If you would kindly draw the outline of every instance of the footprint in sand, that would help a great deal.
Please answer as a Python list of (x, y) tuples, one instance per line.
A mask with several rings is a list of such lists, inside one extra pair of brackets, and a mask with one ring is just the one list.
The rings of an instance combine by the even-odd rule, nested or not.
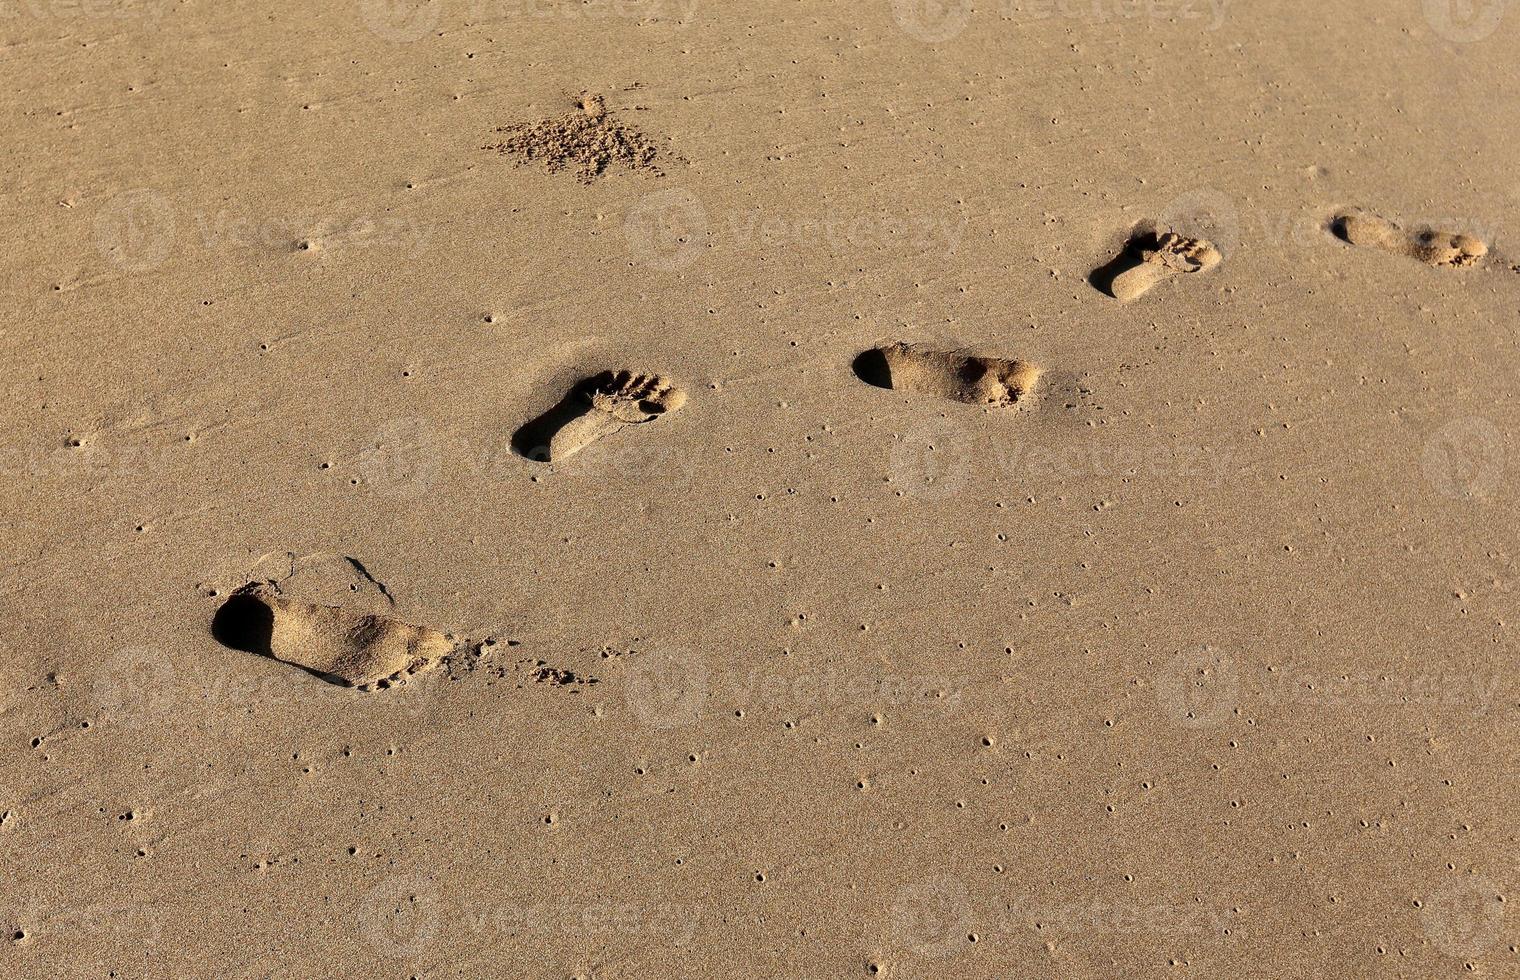
[(1040, 376), (1040, 369), (1027, 362), (975, 355), (965, 351), (925, 350), (902, 342), (865, 351), (856, 358), (853, 368), (860, 379), (876, 387), (932, 395), (969, 404), (1003, 406), (1013, 405), (1029, 395)]
[(234, 592), (216, 613), (212, 626), (213, 636), (228, 647), (273, 658), (304, 669), (332, 683), (363, 689), (386, 688), (437, 663), (454, 650), (454, 642), (441, 632), (377, 615), (358, 613), (345, 608), (304, 602), (282, 596), (271, 583), (254, 583)]
[(1409, 232), (1381, 216), (1361, 210), (1353, 210), (1336, 216), (1330, 224), (1330, 229), (1338, 238), (1352, 245), (1372, 248), (1415, 259), (1434, 267), (1470, 267), (1479, 263), (1488, 253), (1488, 244), (1470, 235), (1430, 229)]
[(1159, 283), (1176, 276), (1207, 272), (1220, 264), (1222, 255), (1218, 248), (1207, 240), (1188, 237), (1170, 231), (1162, 232), (1146, 231), (1133, 237), (1119, 256), (1110, 263), (1094, 272), (1090, 281), (1098, 288), (1124, 303), (1138, 299)]
[(649, 423), (680, 409), (686, 403), (686, 392), (661, 376), (623, 371), (605, 371), (577, 383), (555, 407), (519, 428), (512, 438), (513, 447), (523, 456), (541, 462), (560, 461), (596, 441), (628, 426)]

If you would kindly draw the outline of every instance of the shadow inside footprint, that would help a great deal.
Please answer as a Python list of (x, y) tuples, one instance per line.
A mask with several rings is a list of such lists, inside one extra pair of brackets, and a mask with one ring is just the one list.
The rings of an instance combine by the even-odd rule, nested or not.
[(516, 453), (535, 462), (549, 462), (551, 458), (551, 444), (554, 436), (574, 420), (592, 411), (590, 402), (581, 389), (586, 385), (584, 381), (570, 389), (557, 404), (544, 413), (518, 428), (511, 438), (511, 445)]
[(873, 386), (886, 389), (893, 389), (892, 374), (884, 349), (872, 348), (861, 353), (855, 358), (852, 367), (857, 377), (862, 381)]
[(1141, 265), (1145, 260), (1146, 251), (1155, 249), (1159, 244), (1159, 235), (1151, 231), (1140, 231), (1130, 238), (1121, 252), (1109, 262), (1093, 270), (1088, 277), (1089, 285), (1101, 292), (1113, 297), (1115, 280), (1124, 273)]
[(232, 649), (264, 656), (272, 656), (272, 639), (274, 627), (274, 610), (268, 605), (248, 592), (234, 593), (217, 611), (212, 621), (212, 635), (218, 642)]

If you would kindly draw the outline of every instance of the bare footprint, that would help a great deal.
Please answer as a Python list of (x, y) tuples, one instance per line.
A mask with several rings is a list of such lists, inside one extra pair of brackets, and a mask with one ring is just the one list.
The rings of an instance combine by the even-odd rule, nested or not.
[(1138, 299), (1159, 283), (1176, 276), (1206, 272), (1220, 264), (1222, 256), (1217, 247), (1207, 240), (1188, 237), (1170, 231), (1158, 232), (1148, 231), (1136, 235), (1114, 261), (1094, 272), (1092, 279), (1094, 285), (1125, 303)]
[(584, 380), (573, 386), (561, 402), (547, 412), (519, 428), (512, 438), (514, 448), (525, 457), (543, 462), (562, 460), (598, 440), (628, 426), (648, 423), (680, 409), (686, 402), (686, 392), (661, 376), (623, 371), (605, 371)]
[(1373, 248), (1415, 259), (1434, 267), (1469, 267), (1478, 264), (1489, 252), (1487, 244), (1479, 239), (1469, 235), (1430, 229), (1407, 232), (1391, 221), (1371, 212), (1352, 210), (1336, 216), (1329, 227), (1338, 238), (1353, 245)]
[(862, 352), (854, 361), (854, 371), (861, 380), (881, 388), (927, 394), (970, 404), (1005, 406), (1014, 404), (1029, 395), (1040, 376), (1040, 369), (1027, 362), (975, 355), (965, 351), (926, 350), (900, 342)]
[(385, 688), (438, 663), (455, 649), (454, 641), (441, 632), (377, 615), (358, 613), (345, 608), (305, 602), (283, 596), (271, 583), (253, 583), (233, 593), (217, 612), (212, 625), (213, 636), (228, 647), (270, 657), (304, 669), (332, 683), (364, 689)]

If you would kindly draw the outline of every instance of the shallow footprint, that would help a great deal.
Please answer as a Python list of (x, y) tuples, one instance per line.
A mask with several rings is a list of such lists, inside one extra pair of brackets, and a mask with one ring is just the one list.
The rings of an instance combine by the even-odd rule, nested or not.
[(903, 343), (895, 343), (863, 352), (854, 361), (854, 371), (861, 380), (881, 388), (927, 394), (970, 404), (1005, 406), (1014, 404), (1029, 395), (1040, 375), (1040, 369), (1027, 362), (974, 355), (965, 351), (927, 350)]
[(686, 393), (661, 376), (623, 371), (604, 371), (574, 385), (561, 402), (547, 412), (519, 428), (512, 438), (513, 447), (523, 456), (542, 462), (558, 461), (627, 426), (647, 423), (680, 409), (686, 402)]
[(1207, 240), (1188, 237), (1170, 231), (1166, 232), (1144, 232), (1131, 239), (1121, 254), (1113, 261), (1093, 274), (1094, 284), (1125, 304), (1138, 299), (1159, 283), (1175, 276), (1206, 272), (1220, 264), (1222, 256), (1217, 247)]
[(1470, 235), (1430, 229), (1407, 232), (1391, 221), (1370, 212), (1354, 210), (1336, 216), (1329, 227), (1337, 237), (1353, 245), (1373, 248), (1415, 259), (1434, 267), (1468, 267), (1476, 265), (1488, 252), (1487, 243)]
[(217, 612), (211, 627), (216, 640), (231, 648), (270, 657), (304, 669), (332, 683), (364, 689), (384, 688), (435, 664), (454, 650), (454, 642), (442, 632), (377, 615), (362, 614), (340, 607), (304, 602), (283, 596), (269, 583), (253, 583), (233, 593)]

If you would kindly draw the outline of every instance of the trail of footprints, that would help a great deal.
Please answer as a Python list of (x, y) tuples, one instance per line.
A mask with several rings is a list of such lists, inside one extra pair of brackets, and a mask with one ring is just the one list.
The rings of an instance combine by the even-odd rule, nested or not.
[[(335, 684), (368, 691), (393, 687), (465, 650), (452, 635), (382, 615), (286, 597), (274, 580), (250, 583), (232, 594), (216, 613), (211, 630), (218, 641), (231, 648), (277, 659)], [(687, 402), (687, 391), (660, 374), (608, 369), (574, 383), (556, 405), (520, 426), (512, 436), (513, 449), (528, 460), (546, 464), (559, 462), (623, 430), (646, 426), (679, 411)], [(861, 352), (851, 365), (858, 380), (875, 387), (996, 409), (1015, 407), (1035, 395), (1043, 370), (1027, 361), (959, 350), (940, 350), (895, 341)], [(1170, 230), (1136, 232), (1115, 259), (1092, 272), (1091, 285), (1125, 304), (1137, 301), (1162, 283), (1207, 273), (1220, 265), (1224, 256), (1214, 243)], [(1474, 236), (1426, 228), (1408, 232), (1387, 218), (1361, 210), (1348, 210), (1333, 217), (1328, 230), (1345, 243), (1416, 260), (1436, 268), (1466, 268), (1480, 265), (1489, 254), (1488, 245)]]

